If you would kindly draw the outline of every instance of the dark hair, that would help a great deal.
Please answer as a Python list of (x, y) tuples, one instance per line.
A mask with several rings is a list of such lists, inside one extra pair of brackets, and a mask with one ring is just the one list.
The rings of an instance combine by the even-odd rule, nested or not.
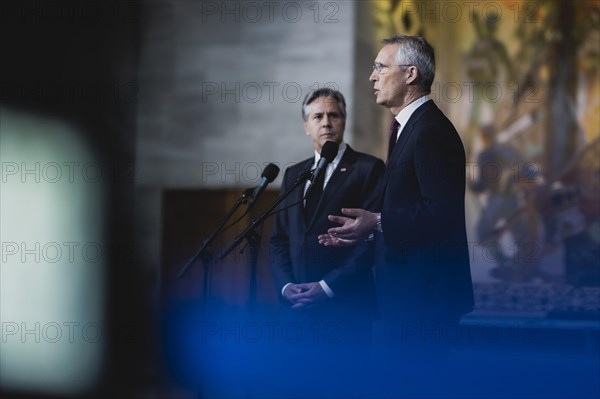
[(346, 103), (343, 95), (339, 91), (328, 88), (322, 88), (311, 92), (306, 95), (302, 104), (302, 117), (305, 122), (308, 118), (308, 113), (307, 109), (310, 104), (317, 99), (321, 97), (325, 97), (334, 99), (338, 104), (341, 113), (344, 120), (346, 119)]
[(430, 93), (432, 84), (435, 76), (435, 56), (433, 48), (426, 40), (425, 38), (420, 36), (398, 35), (381, 40), (386, 45), (395, 44), (399, 44), (399, 48), (396, 57), (397, 64), (408, 64), (416, 66), (419, 73), (420, 80), (418, 83), (419, 88), (425, 93)]

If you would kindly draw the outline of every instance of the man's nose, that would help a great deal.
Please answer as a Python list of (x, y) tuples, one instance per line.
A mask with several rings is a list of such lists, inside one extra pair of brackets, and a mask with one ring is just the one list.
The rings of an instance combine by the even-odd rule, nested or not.
[(369, 78), (369, 81), (374, 82), (377, 80), (377, 74), (375, 70), (373, 70)]

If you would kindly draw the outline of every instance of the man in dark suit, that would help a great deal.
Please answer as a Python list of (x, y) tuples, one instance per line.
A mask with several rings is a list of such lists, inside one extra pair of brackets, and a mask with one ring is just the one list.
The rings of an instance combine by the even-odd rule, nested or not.
[(338, 212), (342, 208), (360, 208), (373, 210), (377, 208), (379, 186), (385, 167), (382, 161), (372, 156), (355, 151), (343, 141), (346, 116), (345, 98), (337, 91), (325, 88), (308, 94), (303, 102), (302, 111), (305, 131), (314, 144), (315, 155), (287, 169), (284, 176), (281, 191), (285, 192), (299, 176), (315, 167), (320, 158), (321, 148), (326, 141), (332, 141), (340, 145), (336, 158), (328, 165), (322, 181), (317, 180), (308, 197), (304, 199), (308, 183), (301, 186), (281, 204), (274, 225), (270, 243), (271, 267), (275, 282), (287, 315), (293, 319), (308, 323), (312, 331), (302, 331), (310, 340), (336, 342), (343, 341), (364, 343), (370, 339), (371, 323), (375, 309), (375, 294), (371, 260), (368, 255), (373, 249), (371, 243), (366, 242), (354, 247), (335, 248), (319, 246), (318, 234), (336, 225), (326, 219), (329, 214)]
[(375, 271), (378, 305), (392, 349), (398, 349), (403, 353), (431, 349), (435, 352), (454, 339), (460, 317), (473, 309), (473, 297), (465, 222), (464, 194), (465, 190), (465, 152), (460, 138), (452, 124), (428, 96), (435, 73), (435, 61), (433, 49), (424, 38), (399, 35), (383, 41), (384, 45), (376, 57), (370, 80), (374, 85), (374, 93), (377, 103), (391, 110), (394, 118), (390, 133), (390, 143), (386, 170), (382, 187), (382, 206), (380, 214), (364, 209), (342, 209), (343, 216), (335, 216), (340, 210), (333, 211), (328, 219), (342, 225), (330, 229), (319, 237), (320, 243), (328, 247), (341, 247), (354, 244), (374, 233), (376, 244), (376, 258)]

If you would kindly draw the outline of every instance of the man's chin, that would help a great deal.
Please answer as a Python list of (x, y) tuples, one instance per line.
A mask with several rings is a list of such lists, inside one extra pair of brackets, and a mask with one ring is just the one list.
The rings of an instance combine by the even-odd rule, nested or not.
[(332, 141), (338, 144), (340, 143), (340, 140), (337, 139), (336, 136), (322, 136), (323, 140), (322, 141), (322, 145), (327, 141)]
[(378, 98), (380, 97), (376, 97), (375, 101), (377, 105), (386, 106), (386, 101), (383, 99)]

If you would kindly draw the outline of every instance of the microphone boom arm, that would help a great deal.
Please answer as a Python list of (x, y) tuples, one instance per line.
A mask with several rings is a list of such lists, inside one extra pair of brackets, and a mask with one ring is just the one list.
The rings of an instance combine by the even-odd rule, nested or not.
[(218, 262), (223, 259), (240, 244), (243, 239), (253, 232), (254, 228), (265, 220), (270, 215), (272, 210), (276, 208), (291, 192), (308, 179), (312, 171), (310, 170), (300, 176), (285, 193), (279, 196), (277, 200), (265, 211), (258, 217), (253, 220), (247, 228), (243, 231), (215, 258), (214, 262)]
[[(177, 276), (178, 278), (182, 278), (187, 271), (196, 261), (201, 255), (208, 255), (205, 252), (214, 239), (220, 232), (224, 226), (231, 217), (235, 212), (247, 199), (253, 192), (254, 188), (250, 188), (245, 191), (238, 199), (236, 203), (232, 208), (225, 216), (217, 227), (206, 240), (204, 240), (201, 246), (198, 250), (186, 263), (180, 270)], [(211, 263), (210, 254), (208, 259), (203, 259), (207, 263)]]

